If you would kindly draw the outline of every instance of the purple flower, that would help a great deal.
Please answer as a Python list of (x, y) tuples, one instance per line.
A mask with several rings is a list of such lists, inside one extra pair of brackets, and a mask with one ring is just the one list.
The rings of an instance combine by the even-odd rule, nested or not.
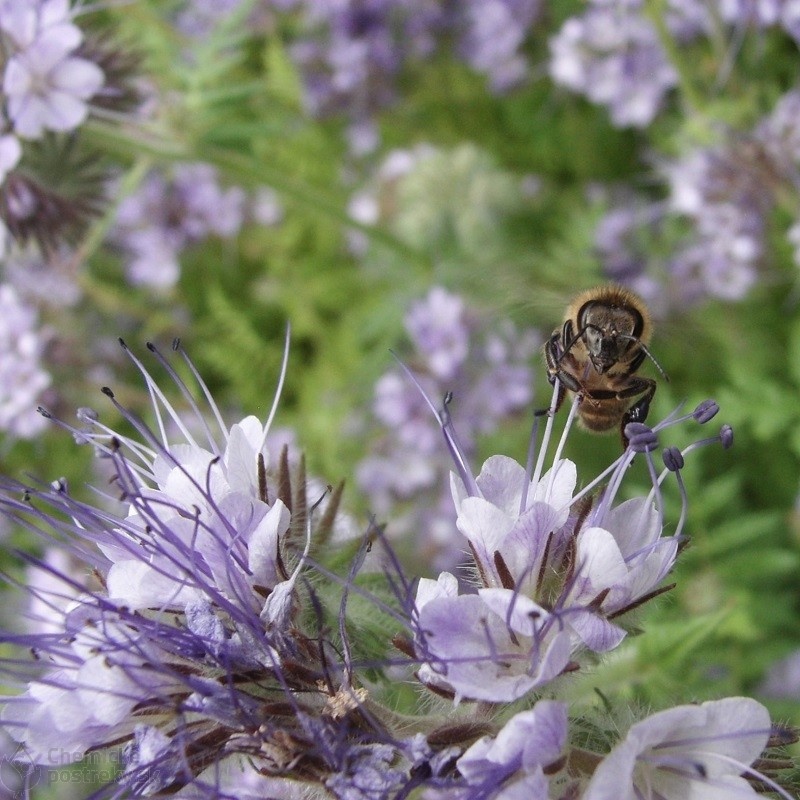
[(530, 29), (540, 10), (539, 0), (471, 0), (465, 4), (464, 31), (459, 48), (465, 61), (477, 71), (488, 75), (491, 89), (498, 93), (506, 92), (527, 77), (529, 64), (520, 50)]
[(127, 272), (130, 283), (164, 289), (172, 287), (180, 276), (180, 255), (182, 250), (212, 235), (228, 238), (237, 234), (244, 220), (245, 192), (236, 186), (224, 190), (219, 184), (216, 171), (210, 164), (178, 164), (169, 178), (154, 171), (146, 177), (137, 192), (123, 200), (118, 210), (114, 236), (130, 255)]
[(33, 0), (28, 3), (20, 3), (15, 0), (1, 0), (0, 5), (0, 30), (7, 34), (18, 48), (25, 48), (36, 40), (42, 31), (49, 31), (55, 28), (61, 29), (65, 36), (74, 36), (73, 32), (65, 30), (72, 26), (69, 0)]
[(458, 771), (466, 778), (470, 786), (485, 793), (481, 795), (498, 800), (511, 800), (525, 796), (531, 800), (548, 800), (549, 781), (543, 770), (559, 760), (566, 744), (567, 728), (567, 709), (565, 704), (548, 700), (540, 700), (531, 710), (518, 713), (509, 720), (495, 737), (484, 737), (473, 744), (457, 762)]
[(506, 589), (483, 589), (476, 595), (458, 595), (456, 577), (443, 572), (437, 581), (421, 578), (416, 598), (417, 653), (424, 662), (417, 673), (419, 681), (441, 692), (451, 692), (456, 701), (465, 698), (507, 703), (520, 698), (533, 689), (553, 681), (566, 667), (570, 654), (570, 635), (562, 630), (553, 616), (531, 600)]
[(636, 800), (642, 797), (661, 797), (672, 800), (694, 797), (713, 798), (757, 798), (761, 796), (740, 774), (751, 772), (750, 767), (767, 745), (771, 730), (770, 718), (766, 708), (750, 698), (734, 697), (697, 705), (680, 706), (657, 713), (633, 725), (624, 739), (598, 766), (583, 796), (583, 800)]
[(667, 59), (651, 24), (643, 15), (640, 0), (624, 0), (614, 3), (592, 0), (583, 15), (569, 18), (556, 36), (550, 39), (551, 58), (550, 73), (554, 81), (572, 90), (586, 95), (591, 101), (609, 107), (612, 121), (619, 126), (644, 127), (651, 122), (660, 108), (665, 94), (677, 84), (677, 74)]
[(469, 338), (463, 298), (448, 292), (441, 287), (434, 287), (425, 299), (414, 303), (405, 317), (405, 326), (413, 343), (418, 351), (426, 361), (432, 374), (436, 379), (444, 381), (452, 380), (458, 371), (463, 365), (468, 353)]
[[(774, 210), (782, 204), (782, 198), (797, 192), (800, 158), (800, 92), (788, 91), (750, 132), (725, 134), (716, 145), (689, 151), (682, 158), (660, 164), (660, 172), (669, 185), (669, 198), (661, 203), (641, 200), (614, 208), (601, 220), (594, 236), (607, 275), (637, 289), (659, 312), (672, 302), (682, 307), (712, 297), (733, 301), (745, 297), (757, 281), (767, 252), (768, 236)], [(664, 250), (665, 232), (670, 230), (670, 217), (677, 217), (690, 226), (690, 234), (678, 242), (667, 239), (671, 253), (662, 259), (651, 254)], [(798, 232), (792, 227), (787, 232), (788, 241), (795, 247)]]
[[(19, 18), (15, 17), (11, 35), (19, 47), (6, 64), (2, 87), (7, 99), (7, 111), (17, 134), (25, 138), (40, 138), (46, 130), (61, 132), (73, 130), (84, 121), (88, 113), (87, 101), (100, 90), (104, 82), (104, 74), (97, 65), (85, 59), (72, 55), (83, 39), (80, 30), (62, 17), (51, 25), (47, 16), (40, 18), (38, 28), (31, 28), (29, 14), (24, 14)], [(31, 38), (32, 29), (36, 34)], [(52, 3), (43, 5), (54, 7)]]
[[(112, 466), (121, 514), (74, 499), (63, 482), (35, 489), (3, 481), (0, 506), (5, 514), (38, 530), (65, 538), (72, 553), (91, 564), (100, 585), (87, 586), (58, 561), (34, 562), (53, 579), (37, 582), (36, 598), (48, 604), (48, 629), (3, 637), (37, 652), (25, 692), (6, 701), (2, 721), (32, 763), (59, 768), (95, 749), (122, 748), (123, 771), (118, 782), (135, 796), (186, 789), (193, 795), (218, 795), (221, 787), (242, 782), (247, 791), (231, 787), (232, 795), (300, 796), (331, 779), (331, 791), (340, 792), (335, 776), (353, 775), (350, 786), (363, 786), (372, 753), (374, 770), (391, 759), (396, 782), (408, 779), (408, 765), (383, 751), (389, 738), (378, 723), (354, 722), (368, 691), (351, 684), (349, 671), (323, 631), (320, 602), (303, 578), (313, 538), (319, 547), (332, 535), (338, 500), (308, 499), (306, 482), (288, 474), (284, 455), (276, 469), (265, 444), (270, 424), (248, 417), (228, 429), (212, 404), (216, 436), (192, 401), (197, 420), (183, 420), (134, 356), (153, 399), (156, 431), (118, 404), (109, 389), (105, 392), (138, 434), (134, 439), (106, 427), (94, 412), (81, 411), (82, 429), (71, 429), (77, 441), (91, 444)], [(311, 772), (299, 770), (290, 781), (285, 772), (299, 760), (316, 764)], [(174, 370), (160, 354), (159, 359), (189, 396)], [(165, 431), (176, 428), (183, 441), (174, 441)], [(190, 433), (199, 424), (204, 445)]]
[(605, 527), (589, 527), (582, 530), (577, 539), (578, 563), (582, 565), (573, 590), (577, 596), (583, 595), (596, 598), (600, 592), (606, 593), (597, 607), (610, 615), (632, 606), (659, 586), (674, 564), (680, 539), (675, 536), (662, 536), (659, 515), (654, 505), (643, 498), (633, 498), (610, 510), (604, 523)]
[(8, 284), (0, 284), (0, 429), (20, 438), (29, 438), (39, 434), (45, 423), (36, 410), (40, 398), (51, 382), (50, 376), (42, 367), (40, 362), (44, 349), (43, 335), (39, 329), (35, 310), (21, 302), (15, 290)]
[[(621, 456), (598, 478), (576, 493), (577, 473), (574, 463), (559, 457), (578, 407), (575, 399), (551, 469), (543, 473), (552, 422), (551, 416), (537, 457), (533, 453), (526, 469), (504, 455), (489, 458), (476, 478), (472, 476), (452, 422), (444, 413), (440, 415), (442, 431), (457, 468), (451, 479), (458, 529), (466, 538), (474, 564), (477, 593), (460, 591), (455, 577), (446, 571), (436, 580), (420, 580), (413, 609), (414, 652), (422, 664), (416, 677), (438, 693), (450, 694), (456, 701), (467, 698), (496, 702), (511, 702), (553, 681), (586, 650), (601, 652), (616, 648), (627, 634), (620, 621), (626, 614), (671, 587), (660, 585), (677, 558), (683, 515), (674, 536), (662, 536), (663, 516), (660, 486), (669, 474), (681, 469), (683, 452), (670, 452), (669, 467), (659, 475), (652, 457), (660, 429), (696, 419), (695, 414), (675, 415), (651, 429), (643, 425)], [(653, 487), (649, 495), (614, 505), (622, 480), (638, 453), (646, 460)], [(593, 486), (607, 478), (608, 486), (593, 499)], [(641, 448), (636, 443), (645, 436), (649, 446)], [(702, 442), (721, 441), (721, 435)]]
[(288, 50), (304, 79), (306, 108), (316, 117), (343, 113), (349, 120), (348, 135), (352, 152), (357, 155), (373, 152), (378, 143), (374, 114), (395, 102), (399, 95), (400, 78), (404, 70), (430, 58), (451, 45), (456, 55), (477, 71), (487, 76), (491, 90), (498, 93), (506, 92), (528, 76), (529, 64), (522, 50), (542, 6), (539, 0), (475, 0), (460, 4), (441, 3), (436, 0), (344, 0), (340, 2), (311, 2), (307, 0), (290, 0), (295, 28), (300, 31)]

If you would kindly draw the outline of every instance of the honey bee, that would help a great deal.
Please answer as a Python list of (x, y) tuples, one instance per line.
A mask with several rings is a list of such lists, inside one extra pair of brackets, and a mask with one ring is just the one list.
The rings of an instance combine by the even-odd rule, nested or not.
[(656, 380), (635, 374), (648, 356), (664, 378), (669, 379), (648, 349), (652, 328), (651, 318), (645, 302), (630, 290), (614, 285), (605, 285), (578, 294), (567, 308), (563, 325), (555, 330), (545, 345), (544, 350), (550, 384), (560, 381), (555, 406), (557, 412), (567, 391), (579, 397), (578, 418), (584, 428), (596, 432), (607, 432), (619, 426), (624, 448), (628, 443), (624, 427), (631, 422), (644, 422), (657, 388)]

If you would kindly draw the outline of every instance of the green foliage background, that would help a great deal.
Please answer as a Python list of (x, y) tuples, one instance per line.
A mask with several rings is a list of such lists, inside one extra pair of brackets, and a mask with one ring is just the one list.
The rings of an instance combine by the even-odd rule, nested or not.
[[(460, 293), (483, 314), (487, 325), (505, 317), (549, 331), (559, 320), (567, 297), (604, 279), (593, 249), (593, 230), (605, 208), (588, 189), (594, 184), (643, 188), (656, 199), (667, 192), (653, 177), (653, 155), (675, 156), (692, 146), (714, 142), (722, 130), (751, 127), (797, 79), (798, 50), (786, 37), (761, 34), (746, 38), (723, 90), (714, 84), (725, 49), (714, 42), (698, 42), (692, 49), (674, 50), (682, 84), (658, 119), (644, 131), (613, 128), (605, 110), (554, 86), (544, 75), (501, 99), (491, 95), (482, 79), (445, 54), (402, 75), (401, 100), (377, 118), (383, 143), (372, 161), (354, 162), (347, 152), (342, 119), (313, 120), (303, 111), (301, 82), (287, 54), (289, 30), (254, 36), (243, 24), (245, 6), (184, 59), (183, 42), (168, 21), (175, 6), (160, 0), (139, 1), (103, 10), (98, 25), (110, 24), (142, 56), (142, 69), (165, 104), (155, 121), (122, 125), (90, 119), (82, 131), (85, 141), (123, 168), (120, 195), (133, 190), (150, 167), (198, 159), (215, 165), (226, 184), (275, 188), (285, 208), (285, 220), (274, 228), (249, 227), (234, 241), (207, 243), (183, 255), (181, 282), (171, 294), (157, 296), (124, 283), (119, 256), (103, 243), (114, 209), (94, 224), (80, 251), (84, 302), (67, 317), (50, 319), (68, 356), (56, 372), (64, 417), (77, 406), (92, 405), (114, 419), (99, 390), (98, 366), (125, 404), (143, 409), (147, 398), (124, 356), (101, 343), (118, 334), (142, 351), (145, 339), (166, 346), (179, 335), (231, 420), (238, 411), (266, 416), (277, 377), (287, 320), (292, 324), (292, 355), (278, 424), (294, 427), (312, 472), (333, 483), (347, 479), (346, 503), (366, 519), (367, 506), (354, 487), (353, 469), (369, 442), (348, 433), (368, 409), (375, 380), (391, 363), (389, 348), (408, 352), (402, 325), (407, 304), (436, 283)], [(672, 381), (660, 385), (651, 418), (662, 418), (680, 402), (716, 398), (737, 436), (733, 450), (707, 449), (689, 459), (684, 475), (690, 501), (687, 531), (692, 540), (676, 572), (677, 588), (642, 615), (643, 636), (632, 638), (608, 664), (584, 678), (580, 689), (590, 695), (594, 687), (654, 706), (755, 691), (767, 666), (800, 646), (800, 519), (796, 505), (800, 475), (800, 289), (790, 250), (776, 235), (759, 283), (740, 303), (711, 302), (675, 312), (660, 323), (653, 346)], [(366, 176), (388, 151), (425, 142), (440, 149), (437, 161), (396, 199), (399, 212), (379, 227), (360, 226), (348, 218), (347, 207), (355, 184), (344, 175)], [(54, 429), (34, 442), (4, 445), (3, 472), (16, 476), (68, 477), (77, 491), (91, 476), (89, 457), (64, 433)], [(567, 449), (586, 481), (617, 455), (617, 441), (575, 433)], [(527, 45), (532, 63), (542, 65), (547, 58), (547, 35), (583, 2), (548, 3), (546, 23)], [(520, 419), (481, 445), (483, 453), (504, 452), (523, 461), (530, 419)], [(774, 714), (800, 723), (800, 699), (768, 703)], [(346, 230), (360, 227), (370, 246), (358, 259), (348, 251)], [(529, 197), (517, 189), (525, 175), (535, 175), (541, 189)], [(776, 230), (796, 212), (797, 197), (776, 212)], [(538, 398), (546, 394), (545, 372), (539, 368)], [(29, 546), (25, 533), (15, 532), (11, 544)], [(660, 246), (667, 250), (674, 242), (669, 231)], [(476, 208), (486, 216), (463, 219)], [(678, 498), (669, 499), (677, 519)]]

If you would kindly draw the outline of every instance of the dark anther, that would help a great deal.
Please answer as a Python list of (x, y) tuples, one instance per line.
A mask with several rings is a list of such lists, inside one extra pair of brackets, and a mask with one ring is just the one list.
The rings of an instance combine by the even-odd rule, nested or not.
[(118, 341), (120, 345), (124, 350), (128, 350), (127, 344), (126, 343), (123, 338), (119, 337)]
[(146, 348), (151, 352), (155, 352), (156, 348), (153, 342), (148, 341), (147, 343), (146, 341)]
[(709, 399), (702, 402), (696, 407), (692, 415), (700, 424), (704, 424), (711, 420), (719, 412), (719, 405), (713, 400)]
[(643, 423), (631, 422), (625, 426), (625, 435), (629, 442), (629, 447), (635, 452), (647, 452), (658, 448), (658, 437), (652, 429)]
[(504, 559), (499, 551), (495, 551), (493, 556), (494, 564), (501, 582), (503, 588), (511, 590), (515, 589), (515, 582)]
[(665, 449), (662, 456), (665, 467), (672, 472), (676, 472), (684, 467), (684, 458), (680, 450), (677, 447), (671, 446)]
[(724, 449), (729, 449), (733, 445), (734, 437), (733, 430), (731, 426), (727, 424), (723, 424), (720, 430), (720, 439)]
[(37, 406), (37, 412), (44, 417), (51, 420), (52, 416), (51, 414), (48, 410), (41, 406)]
[(114, 393), (109, 387), (105, 386), (101, 388), (101, 392), (107, 396), (112, 399), (114, 399)]
[(177, 337), (173, 339), (172, 346), (173, 351), (177, 351), (180, 347), (181, 341), (180, 337)]

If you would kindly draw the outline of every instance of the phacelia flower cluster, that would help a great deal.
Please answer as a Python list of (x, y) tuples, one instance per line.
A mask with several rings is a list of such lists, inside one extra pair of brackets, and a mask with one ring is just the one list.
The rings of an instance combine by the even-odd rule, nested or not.
[[(797, 3), (778, 0), (714, 0), (705, 4), (675, 0), (649, 7), (645, 0), (589, 0), (583, 13), (567, 19), (558, 33), (550, 39), (550, 74), (555, 82), (608, 109), (612, 122), (619, 127), (645, 127), (650, 124), (665, 104), (666, 95), (679, 84), (679, 76), (663, 37), (669, 37), (677, 49), (701, 37), (728, 36), (730, 30), (748, 31), (778, 27), (798, 42), (800, 34), (800, 8)], [(657, 24), (654, 15), (661, 15)]]
[(112, 238), (126, 255), (126, 275), (130, 284), (164, 290), (173, 287), (180, 277), (180, 257), (186, 249), (211, 237), (230, 239), (238, 234), (248, 215), (264, 224), (273, 224), (281, 218), (280, 206), (274, 194), (265, 188), (256, 193), (251, 203), (243, 188), (221, 186), (216, 168), (206, 163), (177, 164), (168, 171), (154, 170), (147, 175), (134, 193), (125, 198), (119, 206)]
[[(311, 495), (302, 467), (290, 471), (286, 452), (275, 458), (265, 445), (277, 404), (264, 423), (250, 416), (228, 428), (189, 359), (175, 346), (211, 410), (208, 421), (172, 363), (149, 347), (193, 411), (185, 420), (134, 354), (152, 401), (153, 427), (120, 405), (110, 389), (103, 390), (133, 434), (116, 432), (89, 409), (79, 411), (80, 429), (55, 421), (110, 464), (112, 488), (87, 501), (72, 494), (64, 481), (24, 486), (5, 478), (0, 489), (0, 508), (8, 518), (48, 537), (55, 534), (72, 557), (91, 568), (84, 580), (59, 558), (28, 559), (53, 579), (32, 586), (43, 618), (22, 632), (3, 634), (2, 642), (32, 654), (0, 661), (7, 679), (21, 684), (20, 693), (6, 699), (2, 725), (18, 744), (14, 762), (49, 770), (96, 752), (116, 752), (121, 769), (100, 795), (368, 800), (401, 800), (418, 791), (437, 799), (531, 797), (537, 800), (682, 800), (688, 796), (757, 798), (764, 786), (786, 800), (793, 796), (773, 778), (788, 763), (759, 759), (764, 751), (792, 740), (792, 732), (774, 725), (762, 705), (741, 696), (660, 711), (619, 732), (619, 720), (607, 719), (605, 747), (581, 734), (581, 708), (558, 698), (558, 688), (589, 658), (616, 648), (626, 636), (627, 616), (663, 591), (683, 538), (683, 516), (666, 536), (662, 484), (673, 474), (679, 487), (684, 456), (699, 446), (733, 441), (729, 427), (683, 448), (667, 447), (659, 473), (654, 457), (662, 430), (680, 425), (708, 424), (718, 409), (712, 401), (651, 427), (631, 424), (627, 449), (601, 475), (578, 490), (577, 466), (562, 457), (563, 438), (546, 470), (553, 421), (549, 416), (541, 449), (532, 442), (526, 467), (497, 454), (473, 477), (446, 409), (437, 416), (456, 467), (451, 486), (460, 528), (474, 563), (469, 590), (448, 573), (416, 583), (406, 575), (378, 525), (366, 525), (364, 540), (329, 544), (342, 495), (337, 491)], [(635, 459), (643, 461), (652, 480), (649, 495), (617, 503), (619, 487)], [(375, 589), (380, 575), (358, 576), (370, 549), (381, 552), (386, 588)], [(417, 682), (423, 693), (399, 705), (399, 678)], [(449, 351), (459, 352), (458, 341), (444, 336)], [(568, 436), (577, 406), (573, 404), (564, 436)]]
[[(246, 771), (253, 790), (272, 795), (269, 778), (291, 770), (299, 780), (286, 783), (300, 794), (309, 783), (321, 783), (348, 770), (349, 758), (381, 762), (381, 747), (361, 734), (363, 688), (353, 685), (312, 590), (303, 577), (309, 559), (332, 534), (340, 495), (308, 497), (304, 474), (291, 474), (286, 454), (271, 457), (264, 445), (269, 428), (251, 416), (227, 429), (212, 404), (216, 435), (201, 417), (183, 421), (143, 367), (158, 423), (154, 431), (118, 405), (111, 390), (105, 392), (142, 438), (130, 439), (106, 427), (89, 408), (78, 413), (83, 427), (71, 431), (79, 442), (89, 443), (112, 467), (116, 497), (92, 506), (73, 497), (62, 480), (39, 489), (4, 483), (2, 509), (19, 522), (42, 531), (69, 533), (69, 552), (95, 569), (95, 580), (81, 583), (53, 559), (36, 565), (52, 574), (48, 590), (41, 580), (35, 590), (49, 610), (25, 633), (4, 638), (28, 643), (44, 668), (23, 693), (8, 703), (3, 713), (3, 725), (24, 747), (24, 757), (34, 764), (58, 767), (58, 754), (73, 761), (88, 753), (113, 745), (121, 748), (125, 767), (119, 782), (135, 795), (148, 795), (190, 784), (213, 795)], [(173, 424), (185, 441), (170, 444), (165, 431)], [(200, 445), (189, 430), (197, 424), (207, 441)], [(299, 596), (311, 616), (301, 623)], [(161, 359), (180, 387), (185, 388), (172, 367)], [(54, 618), (59, 617), (60, 633), (53, 633)], [(351, 726), (350, 743), (340, 737)], [(44, 620), (46, 633), (35, 632)]]
[(299, 13), (302, 23), (289, 53), (303, 75), (306, 107), (315, 116), (342, 114), (351, 122), (351, 144), (354, 151), (370, 151), (378, 143), (372, 119), (375, 113), (395, 102), (400, 93), (399, 80), (403, 71), (449, 49), (476, 71), (486, 76), (491, 89), (497, 93), (505, 92), (527, 79), (531, 67), (524, 53), (524, 44), (540, 15), (540, 0), (473, 0), (458, 4), (401, 0), (351, 0), (341, 3), (320, 3), (290, 0), (281, 4)]
[(571, 17), (550, 41), (551, 57), (549, 69), (553, 81), (571, 90), (585, 95), (593, 102), (608, 107), (612, 122), (619, 126), (643, 127), (649, 124), (661, 107), (665, 94), (677, 84), (677, 73), (661, 47), (656, 31), (651, 23), (643, 14), (641, 0), (625, 0), (611, 3), (596, 0), (588, 3), (583, 15)]
[[(797, 121), (800, 108), (800, 93), (793, 90), (782, 96), (770, 113), (747, 133), (725, 132), (716, 145), (690, 150), (681, 158), (659, 164), (669, 191), (667, 200), (650, 201), (642, 198), (613, 209), (601, 221), (596, 232), (596, 249), (608, 275), (635, 287), (658, 305), (667, 297), (680, 307), (709, 298), (741, 300), (756, 283), (768, 248), (768, 239), (773, 213), (797, 193), (796, 175), (800, 158), (800, 135)], [(690, 234), (677, 243), (660, 265), (652, 258), (670, 220), (690, 225)], [(788, 241), (796, 247), (798, 226), (796, 222), (786, 233)]]

